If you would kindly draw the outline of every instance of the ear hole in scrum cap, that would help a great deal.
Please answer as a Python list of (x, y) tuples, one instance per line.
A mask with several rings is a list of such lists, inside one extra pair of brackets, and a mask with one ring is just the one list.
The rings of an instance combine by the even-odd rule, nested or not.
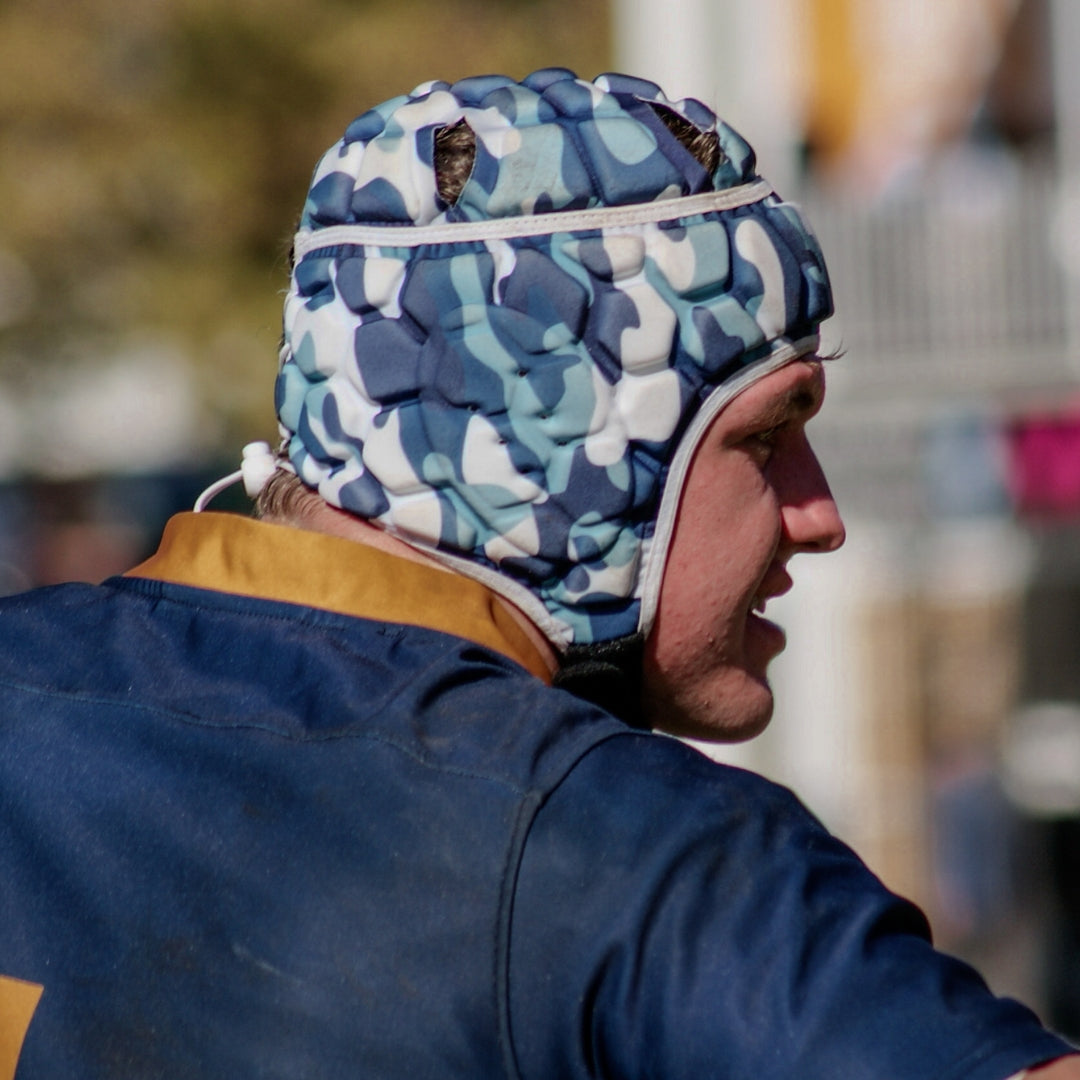
[(650, 102), (649, 106), (669, 131), (703, 167), (710, 176), (716, 172), (724, 158), (716, 130), (702, 129), (673, 109), (655, 102)]
[[(433, 138), (433, 163), (438, 197), (447, 209), (457, 205), (476, 165), (477, 155), (477, 134), (464, 117), (455, 123), (436, 129)], [(642, 101), (640, 115), (643, 119), (650, 114), (659, 120), (671, 137), (680, 144), (702, 170), (699, 185), (704, 188), (725, 159), (716, 128), (701, 127), (673, 108), (659, 101)], [(660, 131), (654, 129), (658, 138), (662, 137)]]
[(434, 136), (434, 167), (438, 196), (447, 207), (454, 206), (460, 197), (463, 189), (472, 172), (476, 157), (476, 135), (466, 120), (462, 119), (455, 124), (438, 129)]

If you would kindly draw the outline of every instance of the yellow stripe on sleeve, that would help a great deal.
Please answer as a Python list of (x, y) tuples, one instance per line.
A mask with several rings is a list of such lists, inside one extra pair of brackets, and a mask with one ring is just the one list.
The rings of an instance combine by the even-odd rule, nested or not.
[(40, 985), (0, 975), (0, 1080), (14, 1080), (19, 1058), (27, 1031), (43, 991)]

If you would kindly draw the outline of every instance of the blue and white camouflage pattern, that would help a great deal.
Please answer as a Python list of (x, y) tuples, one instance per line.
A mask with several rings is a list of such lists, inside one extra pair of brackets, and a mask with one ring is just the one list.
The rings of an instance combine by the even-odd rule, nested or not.
[[(517, 82), (501, 76), (428, 83), (357, 118), (317, 166), (297, 238), (276, 401), (285, 447), (298, 476), (326, 499), (486, 582), (523, 607), (557, 645), (608, 641), (648, 628), (671, 529), (656, 531), (663, 505), (672, 517), (689, 451), (683, 437), (706, 401), (711, 413), (732, 388), (817, 347), (817, 327), (833, 310), (820, 248), (793, 206), (783, 203), (757, 175), (749, 145), (697, 100), (670, 102), (653, 83), (615, 74), (584, 82), (563, 69), (548, 69)], [(464, 119), (478, 137), (476, 161), (458, 203), (448, 207), (438, 196), (433, 165), (435, 131)], [(651, 105), (661, 105), (720, 135), (721, 161), (711, 176), (661, 122)]]

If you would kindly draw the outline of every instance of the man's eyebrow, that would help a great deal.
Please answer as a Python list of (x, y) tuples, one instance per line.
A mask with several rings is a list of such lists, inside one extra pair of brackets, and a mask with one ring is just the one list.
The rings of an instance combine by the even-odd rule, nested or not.
[(824, 395), (824, 381), (817, 377), (807, 377), (766, 406), (756, 421), (766, 427), (779, 426), (785, 422), (798, 421), (813, 415), (820, 408)]

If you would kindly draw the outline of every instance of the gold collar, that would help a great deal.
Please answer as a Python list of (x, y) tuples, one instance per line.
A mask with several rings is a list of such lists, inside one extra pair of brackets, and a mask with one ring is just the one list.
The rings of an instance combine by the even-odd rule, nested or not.
[(206, 512), (178, 514), (168, 522), (156, 553), (125, 575), (313, 607), (352, 616), (424, 627), (465, 638), (505, 655), (548, 683), (551, 675), (542, 656), (494, 592), (466, 577), (389, 554), (362, 543), (320, 533), (263, 522), (233, 514)]

